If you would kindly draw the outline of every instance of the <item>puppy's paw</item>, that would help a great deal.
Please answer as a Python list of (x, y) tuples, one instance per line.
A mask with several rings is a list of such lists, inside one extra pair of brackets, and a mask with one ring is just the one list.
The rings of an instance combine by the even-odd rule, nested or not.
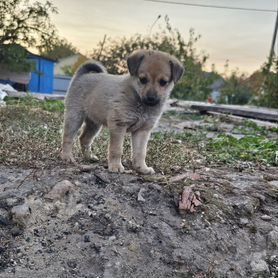
[(72, 154), (70, 153), (61, 152), (60, 157), (63, 161), (67, 163), (71, 163), (76, 164), (76, 163), (75, 159), (74, 159)]
[(111, 172), (119, 173), (123, 173), (124, 172), (124, 168), (122, 164), (120, 163), (121, 164), (110, 163), (108, 166), (108, 170)]
[(136, 171), (141, 174), (146, 175), (151, 175), (155, 174), (155, 172), (153, 168), (151, 167), (147, 167), (148, 166), (144, 167), (139, 167), (135, 168)]

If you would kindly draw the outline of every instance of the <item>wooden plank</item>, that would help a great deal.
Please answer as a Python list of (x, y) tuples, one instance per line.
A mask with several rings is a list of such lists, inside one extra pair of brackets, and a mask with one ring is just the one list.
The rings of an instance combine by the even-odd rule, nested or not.
[(244, 117), (232, 115), (230, 114), (226, 114), (215, 112), (213, 112), (209, 111), (208, 114), (214, 116), (218, 117), (222, 120), (225, 121), (229, 121), (233, 123), (237, 123), (241, 124), (246, 121), (250, 121), (254, 123), (258, 126), (264, 127), (268, 129), (277, 128), (278, 128), (278, 124), (272, 122), (259, 120), (248, 118), (248, 119)]
[(215, 112), (240, 116), (244, 117), (257, 119), (270, 121), (274, 122), (278, 122), (278, 110), (274, 109), (261, 108), (253, 107), (242, 106), (230, 105), (220, 105), (208, 104), (204, 104), (200, 103), (202, 104), (193, 104), (192, 103), (191, 108), (199, 111), (202, 113), (206, 113), (210, 111)]

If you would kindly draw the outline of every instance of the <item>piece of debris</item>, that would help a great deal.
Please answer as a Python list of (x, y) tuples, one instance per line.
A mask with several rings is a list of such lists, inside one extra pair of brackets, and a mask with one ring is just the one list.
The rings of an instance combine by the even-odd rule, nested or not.
[(200, 193), (199, 191), (193, 192), (192, 188), (190, 187), (185, 187), (182, 194), (181, 199), (179, 202), (179, 210), (182, 211), (186, 211), (193, 212), (196, 210), (195, 207), (200, 206), (202, 203), (200, 197)]
[(144, 188), (141, 188), (138, 193), (137, 200), (141, 202), (145, 202), (145, 200), (143, 196), (142, 195), (145, 190)]
[(84, 242), (90, 242), (91, 240), (89, 235), (85, 235), (84, 238)]
[(245, 225), (249, 224), (249, 220), (246, 218), (240, 218), (240, 222), (239, 220), (241, 226), (247, 226)]
[(273, 180), (267, 183), (269, 184), (275, 188), (277, 188), (278, 190), (278, 180)]
[(196, 173), (188, 172), (186, 173), (180, 174), (170, 178), (169, 181), (169, 182), (174, 183), (182, 181), (188, 178), (188, 179), (193, 180), (198, 180), (200, 179), (200, 175)]
[(261, 252), (263, 253), (254, 253), (253, 255), (253, 259), (250, 264), (252, 271), (253, 272), (259, 276), (257, 277), (262, 277), (258, 275), (264, 275), (269, 274), (269, 267), (267, 263), (264, 258), (265, 256), (265, 252)]
[(31, 214), (31, 210), (28, 204), (26, 203), (25, 203), (21, 205), (14, 206), (11, 211), (13, 220), (17, 223), (21, 225), (26, 225)]
[(45, 195), (45, 198), (53, 201), (55, 200), (59, 200), (63, 198), (68, 194), (72, 192), (74, 190), (74, 186), (71, 182), (67, 180), (62, 180), (64, 181), (59, 182), (53, 187), (49, 193)]
[(131, 220), (127, 222), (127, 229), (130, 233), (131, 232), (135, 233), (139, 231), (141, 227), (140, 226), (140, 225), (135, 222), (136, 221)]
[(271, 245), (275, 248), (277, 248), (278, 246), (278, 227), (274, 227), (274, 229), (273, 230), (269, 232), (268, 236), (268, 240)]
[(262, 215), (261, 218), (262, 220), (267, 221), (271, 221), (272, 219), (272, 217), (268, 215)]

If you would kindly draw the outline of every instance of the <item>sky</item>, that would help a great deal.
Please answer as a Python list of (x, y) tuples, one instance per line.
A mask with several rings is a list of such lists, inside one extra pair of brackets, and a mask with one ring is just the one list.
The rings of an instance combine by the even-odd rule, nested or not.
[[(214, 63), (218, 72), (224, 72), (224, 65), (229, 59), (229, 69), (234, 70), (238, 68), (240, 72), (249, 74), (258, 69), (265, 62), (270, 50), (276, 16), (275, 12), (257, 12), (234, 10), (197, 7), (173, 4), (157, 3), (141, 0), (52, 0), (53, 4), (58, 8), (59, 14), (52, 17), (61, 37), (66, 38), (84, 54), (90, 53), (97, 43), (103, 40), (104, 35), (114, 38), (127, 37), (137, 33), (143, 34), (155, 33), (162, 24), (164, 16), (168, 14), (172, 26), (178, 29), (184, 37), (188, 38), (190, 28), (194, 28), (195, 32), (202, 36), (196, 45), (198, 52), (205, 51), (209, 56), (207, 68)], [(278, 10), (278, 0), (168, 0), (175, 2), (248, 8)], [(159, 14), (161, 18), (151, 28)], [(278, 43), (275, 44), (276, 54), (278, 51)]]

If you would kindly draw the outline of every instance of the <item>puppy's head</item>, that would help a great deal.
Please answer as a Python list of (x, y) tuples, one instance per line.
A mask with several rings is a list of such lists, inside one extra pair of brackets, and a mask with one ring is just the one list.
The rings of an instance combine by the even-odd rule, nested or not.
[(154, 106), (164, 101), (169, 95), (175, 84), (181, 77), (184, 71), (183, 67), (179, 61), (174, 57), (166, 53), (158, 51), (138, 50), (129, 56), (127, 60), (128, 67), (130, 74), (133, 78), (134, 86), (140, 97), (143, 103), (150, 106)]

